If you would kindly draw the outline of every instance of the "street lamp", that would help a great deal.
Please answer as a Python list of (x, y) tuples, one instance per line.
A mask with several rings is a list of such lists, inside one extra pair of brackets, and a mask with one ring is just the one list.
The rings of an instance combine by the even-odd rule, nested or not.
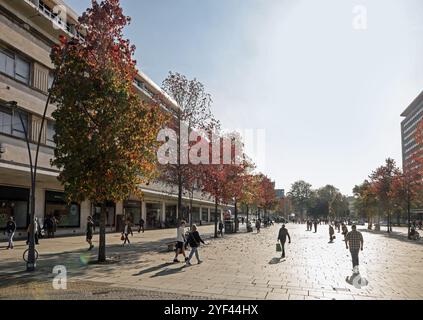
[[(24, 131), (30, 165), (30, 198), (29, 215), (30, 221), (27, 266), (27, 271), (31, 272), (35, 271), (36, 266), (35, 245), (35, 193), (38, 161), (43, 129), (45, 124), (48, 107), (51, 99), (51, 91), (50, 89), (45, 105), (43, 115), (41, 121), (41, 125), (39, 129), (38, 140), (36, 141), (36, 146), (35, 161), (33, 161), (30, 144), (30, 138), (27, 131), (27, 125), (23, 122), (22, 116), (17, 107), (18, 103), (15, 101), (8, 102), (8, 105), (14, 109), (18, 114)], [(73, 44), (73, 40), (65, 44), (65, 46), (60, 64), (55, 71), (51, 87), (53, 87), (57, 79), (60, 69), (63, 64), (66, 57), (69, 45)]]

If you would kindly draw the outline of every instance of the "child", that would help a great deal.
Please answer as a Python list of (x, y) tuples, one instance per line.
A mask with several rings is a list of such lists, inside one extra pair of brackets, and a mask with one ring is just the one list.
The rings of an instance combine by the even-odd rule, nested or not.
[(192, 230), (189, 235), (187, 241), (191, 247), (191, 251), (186, 263), (187, 267), (191, 265), (190, 261), (195, 253), (196, 257), (198, 264), (202, 263), (199, 256), (198, 249), (201, 243), (205, 244), (205, 243), (200, 236), (199, 232), (197, 230), (197, 226), (193, 224), (192, 229)]

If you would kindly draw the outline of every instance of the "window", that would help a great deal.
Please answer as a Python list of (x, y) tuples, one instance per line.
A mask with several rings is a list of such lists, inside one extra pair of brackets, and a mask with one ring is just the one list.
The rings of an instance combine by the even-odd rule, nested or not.
[(13, 114), (12, 131), (12, 135), (22, 138), (26, 138), (26, 136), (25, 132), (27, 132), (28, 128), (28, 114), (23, 111), (19, 111), (15, 110)]
[(14, 54), (6, 50), (0, 49), (0, 72), (2, 72), (8, 74), (8, 75), (13, 77), (14, 75)]
[[(9, 108), (3, 107), (0, 106), (0, 133), (8, 134), (13, 135), (20, 138), (25, 138), (25, 130), (28, 131), (29, 116), (28, 113), (22, 110), (13, 110)], [(23, 118), (21, 122), (20, 116)], [(21, 124), (23, 120), (23, 125)]]
[(48, 79), (48, 89), (52, 89), (51, 88), (53, 84), (54, 76), (53, 72), (49, 72)]
[(12, 111), (5, 108), (0, 107), (0, 133), (11, 134), (12, 132)]
[(65, 194), (61, 192), (46, 191), (45, 196), (46, 202), (45, 219), (48, 217), (55, 217), (57, 221), (57, 226), (60, 228), (78, 228), (80, 225), (80, 206), (76, 203), (72, 203), (68, 205), (65, 200)]
[(16, 79), (29, 85), (30, 81), (30, 63), (24, 60), (19, 57), (16, 57), (16, 61), (15, 77)]
[(9, 50), (0, 47), (0, 71), (28, 85), (30, 84), (30, 62), (17, 55), (13, 52)]
[(27, 227), (28, 223), (28, 213), (29, 193), (29, 189), (17, 188), (14, 187), (0, 186), (0, 229), (4, 228), (10, 216), (13, 216), (15, 220), (18, 229), (23, 229)]
[(54, 141), (55, 129), (55, 125), (53, 121), (47, 121), (47, 130), (46, 139), (46, 143), (48, 146), (55, 147), (56, 145)]

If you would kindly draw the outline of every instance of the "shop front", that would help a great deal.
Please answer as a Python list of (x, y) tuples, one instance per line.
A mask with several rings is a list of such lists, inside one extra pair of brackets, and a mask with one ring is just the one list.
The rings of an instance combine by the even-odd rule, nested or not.
[(195, 224), (199, 224), (201, 221), (200, 212), (200, 208), (198, 207), (192, 207), (191, 212), (192, 223)]
[[(114, 202), (110, 201), (106, 202), (106, 227), (116, 230), (116, 206)], [(92, 207), (92, 217), (94, 221), (96, 227), (98, 227), (100, 224), (101, 208), (101, 204), (93, 204)]]
[(17, 227), (17, 229), (26, 229), (28, 225), (29, 219), (28, 215), (29, 205), (29, 189), (13, 187), (4, 186), (0, 186), (0, 229), (4, 230), (7, 222), (11, 216), (14, 217)]
[(150, 229), (154, 229), (161, 228), (162, 218), (161, 220), (161, 215), (162, 205), (159, 203), (146, 203), (146, 228)]
[(123, 203), (124, 217), (125, 219), (129, 219), (131, 223), (135, 225), (139, 224), (142, 214), (142, 206), (140, 201), (136, 201), (128, 200)]
[(45, 213), (44, 220), (48, 217), (55, 217), (57, 221), (57, 228), (79, 228), (81, 215), (80, 214), (80, 205), (76, 203), (67, 204), (65, 199), (65, 195), (63, 192), (49, 191), (45, 191)]
[(177, 225), (177, 205), (166, 205), (165, 225), (166, 228), (176, 227)]

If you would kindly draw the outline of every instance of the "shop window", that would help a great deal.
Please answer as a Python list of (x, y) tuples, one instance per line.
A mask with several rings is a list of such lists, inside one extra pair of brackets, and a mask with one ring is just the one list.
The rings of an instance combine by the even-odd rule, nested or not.
[(76, 228), (80, 227), (80, 208), (79, 204), (75, 203), (67, 204), (65, 200), (65, 194), (61, 192), (46, 191), (45, 198), (46, 196), (45, 218), (54, 216), (57, 221), (57, 226), (60, 228)]
[(202, 214), (201, 212), (202, 217), (202, 221), (208, 222), (208, 209), (206, 208), (202, 208)]
[(146, 206), (146, 224), (147, 228), (159, 228), (161, 225), (161, 204), (155, 203), (147, 203)]
[(177, 225), (177, 206), (175, 205), (167, 205), (166, 208), (165, 227), (169, 228), (172, 227), (176, 227)]
[(0, 229), (4, 229), (8, 220), (10, 216), (13, 216), (16, 223), (18, 229), (26, 229), (28, 222), (28, 213), (29, 193), (28, 189), (4, 186), (0, 186)]
[(139, 224), (139, 222), (141, 218), (141, 202), (137, 201), (125, 201), (124, 204), (124, 210), (125, 218), (131, 220), (129, 221), (133, 224)]

